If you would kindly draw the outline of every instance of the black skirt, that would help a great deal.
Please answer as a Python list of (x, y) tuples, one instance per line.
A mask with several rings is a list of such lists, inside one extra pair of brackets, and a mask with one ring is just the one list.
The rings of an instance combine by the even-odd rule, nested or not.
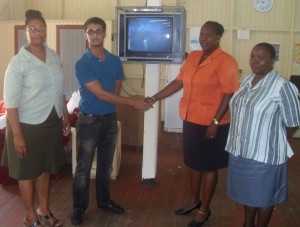
[(24, 137), (26, 143), (27, 155), (25, 158), (19, 158), (14, 147), (14, 138), (12, 130), (8, 121), (7, 120), (6, 134), (6, 138), (2, 160), (2, 165), (8, 167), (10, 176), (15, 179), (20, 180), (34, 179), (43, 173), (46, 172), (53, 174), (59, 172), (61, 168), (66, 162), (66, 158), (63, 144), (62, 123), (62, 119), (58, 118), (55, 108), (53, 108), (47, 119), (43, 123), (35, 125), (21, 123), (21, 127)]
[(184, 161), (186, 165), (192, 169), (200, 171), (213, 171), (218, 169), (223, 168), (228, 166), (228, 152), (225, 151), (225, 147), (227, 139), (229, 128), (229, 124), (219, 125), (216, 137), (211, 140), (205, 138), (206, 133), (208, 126), (205, 126), (185, 121), (183, 123), (183, 145)]

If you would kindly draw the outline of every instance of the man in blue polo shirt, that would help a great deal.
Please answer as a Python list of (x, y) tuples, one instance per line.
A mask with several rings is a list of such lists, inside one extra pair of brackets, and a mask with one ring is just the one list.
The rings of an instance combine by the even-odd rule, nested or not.
[(95, 149), (98, 153), (97, 158), (96, 181), (96, 197), (98, 207), (116, 213), (124, 213), (124, 208), (118, 205), (111, 200), (109, 185), (113, 159), (117, 136), (117, 124), (115, 112), (115, 104), (130, 105), (142, 111), (149, 109), (142, 99), (135, 99), (124, 97), (118, 95), (121, 88), (121, 83), (124, 78), (123, 70), (120, 59), (106, 50), (103, 45), (106, 32), (106, 25), (104, 21), (97, 17), (91, 17), (84, 23), (85, 37), (88, 42), (88, 48), (81, 58), (76, 62), (75, 69), (75, 73), (79, 83), (81, 96), (79, 104), (80, 114), (76, 127), (78, 135), (78, 144), (77, 165), (74, 178), (73, 189), (73, 213), (71, 219), (72, 225), (77, 225), (81, 223), (88, 205), (89, 199), (89, 194), (90, 172), (93, 160)]

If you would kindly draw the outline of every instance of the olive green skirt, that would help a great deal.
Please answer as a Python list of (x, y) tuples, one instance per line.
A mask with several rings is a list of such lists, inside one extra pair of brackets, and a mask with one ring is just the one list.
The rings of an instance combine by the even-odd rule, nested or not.
[(6, 137), (2, 160), (2, 165), (8, 167), (10, 176), (15, 179), (20, 180), (33, 179), (45, 172), (52, 174), (54, 174), (60, 171), (62, 165), (66, 164), (66, 158), (64, 150), (62, 130), (62, 120), (57, 115), (54, 107), (45, 122), (35, 125), (21, 123), (21, 128), (25, 139), (27, 150), (27, 156), (24, 158), (19, 158), (14, 147), (14, 136), (9, 122), (7, 120), (6, 133)]

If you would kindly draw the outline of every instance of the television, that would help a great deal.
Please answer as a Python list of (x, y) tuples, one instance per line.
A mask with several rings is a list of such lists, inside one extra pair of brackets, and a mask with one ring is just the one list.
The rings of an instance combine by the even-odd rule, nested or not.
[(122, 61), (133, 62), (143, 62), (166, 63), (182, 63), (185, 58), (185, 28), (186, 12), (184, 7), (116, 7), (116, 26), (117, 30), (116, 35), (117, 42), (116, 43), (117, 54)]

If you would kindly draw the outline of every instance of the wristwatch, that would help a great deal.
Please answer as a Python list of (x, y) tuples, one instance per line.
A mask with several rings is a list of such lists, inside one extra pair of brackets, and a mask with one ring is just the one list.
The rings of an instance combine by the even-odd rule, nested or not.
[(213, 118), (213, 121), (215, 125), (219, 125), (219, 121), (215, 118)]

